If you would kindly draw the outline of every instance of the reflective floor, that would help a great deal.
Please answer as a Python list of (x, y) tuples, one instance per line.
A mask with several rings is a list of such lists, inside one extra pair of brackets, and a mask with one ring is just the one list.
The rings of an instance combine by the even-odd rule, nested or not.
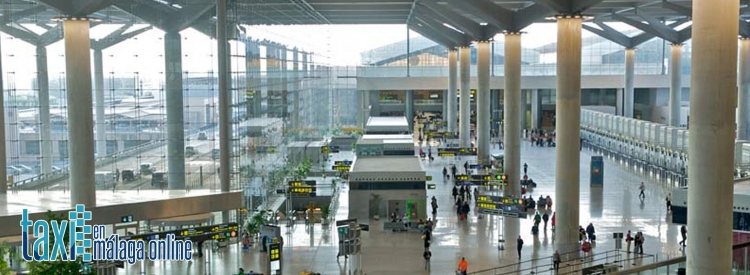
[[(498, 230), (499, 218), (486, 216), (481, 218), (472, 211), (468, 221), (458, 221), (451, 203), (452, 182), (440, 180), (443, 166), (453, 163), (461, 168), (465, 159), (452, 159), (436, 157), (433, 163), (423, 162), (423, 166), (434, 179), (437, 189), (428, 191), (428, 196), (435, 196), (440, 204), (432, 247), (431, 272), (425, 271), (422, 255), (423, 247), (419, 233), (395, 233), (383, 230), (380, 221), (359, 221), (371, 225), (370, 232), (363, 232), (363, 250), (361, 256), (337, 259), (338, 241), (335, 225), (323, 226), (319, 224), (310, 227), (300, 224), (290, 228), (282, 227), (285, 240), (282, 259), (284, 274), (298, 274), (305, 270), (326, 274), (354, 274), (356, 270), (368, 274), (454, 274), (458, 260), (463, 256), (468, 260), (470, 272), (517, 263), (515, 236), (506, 236), (507, 242), (504, 250), (498, 250), (498, 239), (503, 227)], [(583, 150), (581, 154), (581, 204), (580, 221), (584, 226), (591, 222), (595, 225), (598, 238), (593, 251), (595, 259), (616, 255), (626, 260), (629, 254), (609, 252), (615, 250), (614, 232), (643, 231), (645, 237), (644, 252), (656, 256), (624, 261), (623, 267), (652, 263), (656, 257), (660, 260), (683, 255), (679, 248), (679, 226), (670, 224), (664, 201), (668, 191), (663, 184), (649, 177), (631, 172), (626, 167), (605, 159), (604, 188), (591, 189), (588, 183), (591, 151)], [(243, 251), (236, 244), (209, 253), (206, 257), (189, 262), (144, 263), (131, 266), (119, 273), (132, 274), (235, 274), (240, 266), (246, 270), (267, 273), (265, 265), (266, 256), (256, 248)], [(530, 194), (537, 198), (541, 195), (554, 197), (555, 148), (532, 147), (526, 141), (522, 145), (522, 162), (528, 163), (528, 173), (539, 185)], [(504, 222), (520, 223), (521, 235), (525, 242), (522, 251), (522, 261), (552, 256), (554, 235), (549, 229), (535, 236), (531, 234), (532, 219), (508, 219)], [(348, 203), (347, 189), (343, 189), (336, 218), (346, 220)], [(642, 181), (646, 183), (646, 198), (642, 202), (638, 197), (638, 184)], [(525, 263), (521, 267), (549, 265), (549, 259), (541, 259), (535, 262)], [(547, 267), (540, 267), (536, 274), (551, 274)]]

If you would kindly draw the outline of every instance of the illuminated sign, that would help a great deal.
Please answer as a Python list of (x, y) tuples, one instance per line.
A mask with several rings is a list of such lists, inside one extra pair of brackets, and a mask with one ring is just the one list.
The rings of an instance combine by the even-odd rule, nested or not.
[(345, 160), (343, 161), (335, 161), (334, 164), (336, 166), (351, 166), (353, 162), (349, 160)]
[(336, 171), (342, 171), (346, 172), (350, 170), (351, 166), (345, 165), (335, 165), (331, 167), (333, 168), (332, 169)]
[(224, 224), (190, 228), (177, 230), (151, 233), (145, 234), (125, 236), (121, 236), (119, 240), (157, 240), (166, 238), (167, 234), (174, 234), (176, 240), (183, 240), (202, 241), (223, 239), (233, 237), (237, 237), (239, 229), (239, 225), (236, 223), (230, 223)]
[(478, 180), (489, 181), (494, 179), (492, 175), (471, 175), (472, 180)]
[(436, 189), (436, 184), (427, 184), (428, 189), (432, 190)]
[(288, 181), (288, 192), (293, 195), (312, 196), (314, 197), (316, 194), (316, 180), (307, 180), (303, 181)]
[(269, 260), (272, 261), (279, 261), (281, 257), (281, 251), (280, 244), (276, 243), (274, 243), (269, 245)]
[(433, 179), (433, 177), (431, 176), (426, 176), (426, 181), (432, 181)]
[(440, 157), (455, 157), (456, 155), (455, 153), (451, 152), (440, 152), (439, 150), (438, 155)]
[(127, 215), (129, 216), (122, 216), (121, 219), (121, 223), (126, 223), (133, 222), (133, 216), (131, 215)]
[(477, 205), (478, 208), (489, 209), (497, 209), (501, 207), (494, 203), (482, 202), (477, 203)]
[(470, 179), (468, 175), (462, 174), (458, 174), (460, 175), (456, 175), (455, 178), (458, 181), (469, 181)]
[(470, 148), (438, 148), (438, 155), (441, 156), (472, 156), (477, 154), (476, 149)]

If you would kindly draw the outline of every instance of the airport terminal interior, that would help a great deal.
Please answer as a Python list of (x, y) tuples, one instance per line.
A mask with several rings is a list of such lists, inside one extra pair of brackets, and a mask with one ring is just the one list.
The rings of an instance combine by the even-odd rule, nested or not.
[[(6, 0), (0, 1), (0, 162), (6, 184), (0, 184), (0, 274), (666, 274), (748, 274), (750, 238), (750, 2), (735, 0)], [(59, 241), (81, 251), (73, 262), (26, 260), (32, 252), (55, 257), (57, 252), (37, 225), (26, 230), (25, 219), (70, 222), (70, 237)], [(85, 244), (102, 236), (74, 226), (85, 205), (87, 223), (127, 242), (144, 242), (143, 259), (129, 262)], [(169, 252), (156, 243), (191, 242), (190, 260), (155, 260)], [(82, 259), (90, 251), (95, 260)]]

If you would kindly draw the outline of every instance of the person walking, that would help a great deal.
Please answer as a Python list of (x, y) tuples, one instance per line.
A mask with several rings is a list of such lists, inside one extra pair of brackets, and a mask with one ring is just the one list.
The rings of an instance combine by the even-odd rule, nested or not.
[(629, 255), (630, 252), (631, 242), (633, 242), (634, 238), (632, 237), (631, 232), (629, 229), (626, 235), (625, 239), (627, 246), (626, 245), (627, 249), (626, 251)]
[(671, 195), (670, 193), (665, 199), (666, 202), (666, 206), (667, 212), (671, 212), (672, 208)]
[(551, 219), (551, 231), (554, 233), (555, 232), (556, 218), (555, 212), (553, 212)]
[(587, 226), (586, 230), (587, 236), (589, 241), (593, 242), (596, 240), (595, 233), (595, 229), (592, 222)]
[(549, 218), (549, 216), (546, 211), (542, 216), (542, 219), (544, 223), (544, 231), (548, 230), (547, 229), (547, 226)]
[(639, 192), (639, 197), (642, 201), (643, 200), (645, 199), (645, 195), (644, 190), (645, 190), (645, 186), (643, 182), (642, 181), (639, 187), (640, 193)]
[(682, 239), (679, 243), (682, 247), (684, 247), (686, 246), (687, 230), (685, 225), (682, 225), (680, 229), (680, 231)]
[(461, 275), (466, 275), (468, 271), (468, 263), (464, 257), (462, 257), (458, 265), (458, 271), (459, 271)]
[(447, 177), (448, 171), (446, 167), (444, 167), (442, 171), (444, 181)]
[(528, 166), (527, 163), (524, 163), (523, 168), (524, 174), (528, 174), (527, 173)]
[(519, 261), (521, 259), (521, 255), (522, 249), (524, 242), (520, 235), (519, 235), (517, 239), (517, 247), (518, 257)]
[(454, 199), (454, 203), (457, 200), (458, 190), (456, 186), (454, 185), (453, 189), (452, 190), (452, 194)]
[(555, 250), (555, 251), (553, 255), (553, 268), (555, 272), (555, 273), (559, 272), (559, 267), (561, 260), (561, 258), (558, 250)]
[(431, 203), (431, 205), (433, 210), (432, 212), (434, 216), (437, 212), (438, 205), (435, 196), (432, 196)]
[(425, 249), (424, 254), (423, 252), (424, 262), (424, 267), (426, 271), (430, 272), (431, 267), (430, 269), (431, 264), (430, 263), (430, 259), (432, 255), (431, 251), (429, 249)]

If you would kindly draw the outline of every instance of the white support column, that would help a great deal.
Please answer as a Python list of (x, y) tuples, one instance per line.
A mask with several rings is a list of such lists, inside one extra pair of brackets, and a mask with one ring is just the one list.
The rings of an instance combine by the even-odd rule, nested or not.
[(168, 188), (172, 190), (185, 189), (185, 155), (184, 150), (185, 146), (184, 129), (184, 108), (183, 85), (182, 71), (181, 36), (178, 32), (174, 31), (165, 33), (164, 42), (165, 52), (164, 56), (165, 66), (165, 85), (166, 89), (165, 93), (166, 101), (167, 123), (167, 163), (168, 171), (167, 178)]
[(45, 46), (37, 45), (36, 50), (37, 56), (36, 60), (37, 70), (37, 83), (39, 91), (39, 106), (40, 135), (41, 143), (41, 174), (48, 174), (52, 172), (52, 161), (53, 159), (52, 152), (51, 128), (50, 121), (49, 85), (48, 76), (47, 51)]
[(104, 103), (104, 89), (103, 58), (101, 49), (94, 49), (94, 78), (95, 100), (95, 122), (96, 144), (96, 153), (100, 159), (107, 156), (106, 145), (106, 123)]
[[(404, 112), (407, 122), (409, 126), (410, 132), (412, 132), (414, 128), (413, 126), (414, 124), (414, 111), (415, 113), (414, 106), (414, 91), (412, 90), (405, 90), (404, 92), (405, 98), (404, 102), (405, 106)], [(417, 134), (418, 136), (418, 133), (414, 133)]]
[(738, 85), (739, 89), (737, 115), (737, 139), (742, 140), (748, 140), (750, 137), (750, 38), (744, 37), (739, 39), (739, 81)]
[(458, 88), (457, 81), (458, 78), (457, 74), (457, 70), (458, 52), (456, 49), (450, 49), (448, 53), (449, 61), (449, 84), (447, 96), (447, 126), (448, 132), (454, 133), (457, 132), (457, 97), (456, 93)]
[(292, 124), (293, 129), (295, 129), (294, 133), (299, 133), (300, 127), (300, 91), (299, 66), (299, 53), (297, 48), (292, 48), (292, 60), (293, 64), (291, 72), (292, 76), (291, 78), (292, 86), (291, 92), (294, 92), (293, 97)]
[(579, 250), (578, 240), (580, 183), (580, 155), (579, 151), (580, 137), (581, 76), (581, 41), (582, 19), (574, 17), (562, 18), (557, 19), (558, 32), (557, 41), (557, 70), (556, 117), (556, 178), (555, 188), (556, 226), (556, 241), (557, 249), (562, 253)]
[(690, 184), (688, 191), (688, 221), (687, 274), (732, 274), (733, 174), (734, 165), (735, 109), (737, 102), (737, 68), (739, 1), (693, 0), (693, 8), (690, 105), (690, 127), (689, 152), (690, 159), (688, 173)]
[(477, 162), (480, 164), (489, 164), (490, 148), (490, 104), (491, 106), (489, 81), (490, 75), (490, 41), (477, 41), (477, 81), (478, 87), (476, 95), (477, 115), (476, 129), (477, 135)]
[[(504, 69), (504, 76), (505, 80), (503, 98), (503, 113), (504, 121), (503, 125), (504, 161), (503, 165), (505, 174), (507, 175), (508, 184), (504, 190), (504, 195), (519, 198), (521, 197), (520, 177), (521, 169), (520, 155), (521, 151), (520, 147), (521, 143), (521, 114), (522, 106), (521, 73), (522, 37), (520, 32), (509, 32), (504, 35), (505, 45), (504, 54), (505, 58)], [(520, 223), (514, 219), (504, 219), (504, 234), (506, 242), (512, 243), (520, 233)]]
[[(623, 106), (623, 113), (625, 117), (632, 118), (634, 115), (634, 78), (635, 56), (635, 48), (627, 48), (625, 51), (625, 82)], [(622, 100), (618, 97), (617, 103)]]
[[(230, 188), (231, 173), (230, 162), (231, 149), (230, 146), (231, 133), (230, 104), (230, 93), (228, 87), (229, 72), (228, 59), (229, 51), (227, 43), (226, 24), (227, 26), (227, 0), (217, 0), (216, 10), (217, 14), (217, 20), (216, 24), (217, 32), (217, 46), (219, 93), (219, 122), (220, 170), (220, 187), (222, 192), (228, 192)], [(222, 216), (228, 217), (227, 214)]]
[(671, 81), (670, 85), (669, 104), (669, 126), (680, 126), (681, 93), (682, 88), (681, 85), (681, 76), (682, 44), (670, 44), (670, 51), (671, 55), (669, 69)]
[(91, 208), (96, 205), (95, 181), (94, 140), (94, 119), (91, 111), (93, 104), (92, 100), (90, 42), (89, 30), (90, 26), (88, 20), (64, 20), (63, 25), (65, 52), (68, 128), (68, 155), (70, 160), (69, 177), (71, 200), (71, 207), (81, 203)]
[[(4, 101), (5, 93), (3, 80), (2, 59), (2, 42), (0, 42), (0, 166), (6, 166), (7, 164), (6, 160), (7, 160), (6, 140), (5, 127), (6, 123), (5, 118), (5, 106)], [(8, 189), (7, 180), (7, 170), (0, 169), (0, 194), (4, 194), (7, 193), (7, 187)]]
[(541, 115), (541, 104), (540, 91), (539, 89), (535, 89), (531, 91), (531, 128), (536, 129), (542, 128), (541, 127), (540, 117)]
[(460, 96), (459, 137), (459, 143), (461, 148), (469, 148), (471, 145), (470, 120), (470, 110), (471, 106), (470, 101), (470, 68), (471, 62), (470, 58), (471, 48), (467, 46), (459, 48), (460, 62)]

